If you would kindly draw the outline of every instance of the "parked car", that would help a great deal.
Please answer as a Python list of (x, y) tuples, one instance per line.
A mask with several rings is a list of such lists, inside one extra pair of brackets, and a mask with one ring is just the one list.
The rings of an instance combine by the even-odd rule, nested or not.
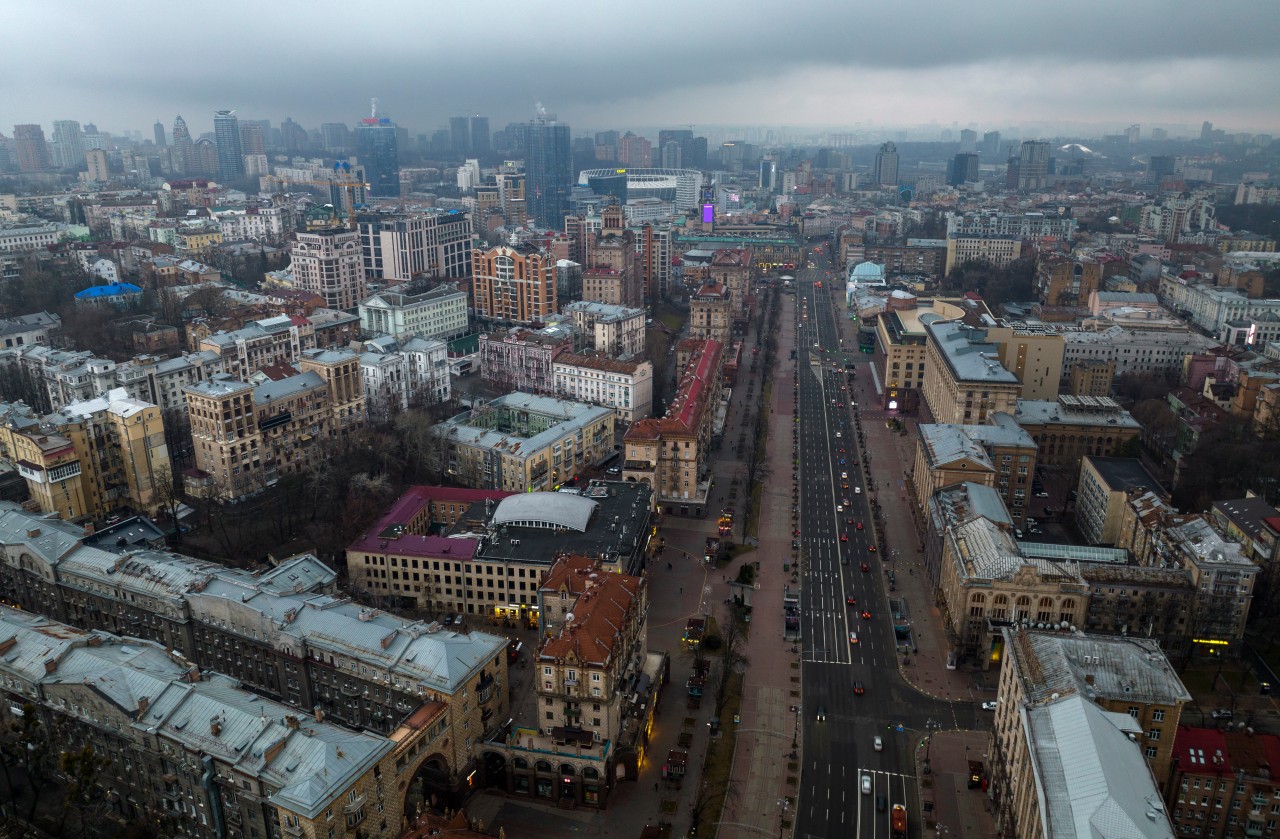
[(863, 774), (861, 778), (861, 790), (863, 794), (870, 794), (872, 791), (872, 777), (868, 774)]
[(1212, 712), (1211, 717), (1218, 720), (1230, 720), (1233, 716), (1233, 712), (1228, 709), (1217, 709)]
[(995, 711), (997, 708), (997, 703), (994, 701), (986, 701), (981, 703), (982, 710), (987, 711)]
[(883, 750), (883, 743), (881, 735), (876, 735), (873, 739), (873, 744), (874, 750), (878, 752)]

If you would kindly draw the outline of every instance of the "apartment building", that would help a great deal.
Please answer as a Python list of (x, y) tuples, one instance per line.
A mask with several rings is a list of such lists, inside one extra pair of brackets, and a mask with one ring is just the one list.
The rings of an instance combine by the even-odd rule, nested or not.
[(704, 516), (707, 512), (710, 489), (707, 473), (707, 460), (715, 424), (716, 408), (720, 400), (724, 361), (723, 345), (712, 339), (691, 350), (691, 358), (682, 375), (676, 394), (663, 417), (638, 420), (625, 433), (623, 475), (625, 480), (643, 483), (652, 488), (659, 508), (666, 514)]
[(267, 835), (392, 837), (398, 834), (404, 796), (395, 784), (414, 775), (403, 755), (434, 745), (428, 727), (404, 725), (391, 737), (348, 729), (301, 710), (260, 697), (226, 675), (203, 671), (158, 644), (99, 631), (87, 631), (0, 605), (0, 673), (11, 707), (34, 712), (50, 735), (47, 771), (56, 771), (56, 757), (91, 743), (101, 764), (96, 781), (111, 818), (155, 823), (171, 834), (196, 837)]
[(995, 234), (949, 234), (946, 241), (945, 273), (949, 274), (957, 267), (966, 262), (973, 261), (987, 263), (995, 267), (1002, 267), (1018, 259), (1022, 254), (1022, 239), (1016, 236)]
[(81, 527), (29, 514), (8, 502), (0, 503), (0, 577), (9, 603), (83, 628), (121, 634), (172, 649), (192, 665), (226, 674), (269, 701), (282, 702), (309, 715), (395, 739), (405, 726), (426, 730), (430, 741), (396, 753), (394, 776), (407, 783), (418, 774), (427, 795), (455, 801), (474, 762), (472, 748), (496, 732), (509, 716), (506, 639), (481, 632), (440, 631), (439, 625), (406, 621), (335, 595), (336, 574), (313, 556), (303, 554), (259, 575), (175, 554), (144, 550), (119, 555), (83, 545)]
[(358, 215), (357, 222), (364, 268), (367, 277), (379, 279), (391, 286), (424, 278), (463, 278), (468, 276), (471, 268), (471, 252), (476, 244), (470, 213), (456, 209), (434, 209), (405, 213), (374, 213)]
[(289, 205), (274, 205), (255, 206), (233, 209), (228, 208), (213, 210), (212, 215), (217, 222), (224, 241), (230, 242), (251, 240), (257, 242), (276, 244), (282, 243), (295, 226), (294, 209)]
[(1097, 359), (1085, 359), (1072, 362), (1068, 369), (1068, 382), (1066, 391), (1069, 395), (1076, 396), (1105, 397), (1110, 395), (1115, 376), (1116, 365), (1113, 360)]
[(225, 373), (234, 378), (247, 378), (263, 367), (296, 361), (304, 348), (302, 318), (286, 315), (279, 315), (252, 322), (242, 328), (227, 332), (221, 331), (206, 335), (199, 340), (199, 349), (217, 354), (222, 361)]
[(195, 451), (196, 473), (187, 475), (187, 493), (198, 496), (212, 494), (232, 502), (274, 484), (281, 476), (299, 473), (323, 461), (332, 447), (344, 445), (350, 436), (364, 424), (366, 414), (359, 355), (349, 350), (309, 350), (299, 361), (300, 373), (256, 385), (222, 376), (186, 388), (188, 414)]
[(1280, 756), (1280, 737), (1268, 733), (1179, 725), (1176, 730), (1172, 771), (1164, 788), (1165, 801), (1178, 835), (1222, 839), (1242, 835), (1249, 837), (1273, 837), (1280, 821), (1280, 785), (1272, 772)]
[(1006, 654), (1000, 675), (994, 726), (995, 740), (991, 791), (998, 833), (1020, 839), (1080, 835), (1080, 823), (1090, 823), (1100, 811), (1108, 813), (1108, 835), (1169, 839), (1174, 835), (1167, 811), (1160, 805), (1159, 779), (1166, 777), (1181, 710), (1191, 698), (1155, 642), (1138, 638), (1114, 638), (1034, 631), (1007, 626), (1003, 631)]
[(1087, 455), (1082, 458), (1081, 469), (1077, 490), (1076, 515), (1077, 526), (1085, 539), (1089, 544), (1115, 545), (1119, 539), (1124, 509), (1132, 492), (1151, 491), (1162, 492), (1161, 485), (1136, 458), (1106, 457)]
[[(1111, 325), (1099, 330), (1071, 331), (1064, 333), (1064, 363), (1070, 366), (1076, 363), (1112, 363), (1115, 377), (1130, 374), (1155, 374), (1180, 375), (1187, 356), (1206, 351), (1218, 346), (1218, 342), (1181, 326), (1177, 329), (1156, 331)], [(1078, 394), (1084, 395), (1107, 396), (1110, 390), (1104, 393)]]
[(61, 318), (57, 315), (45, 311), (9, 318), (0, 319), (0, 337), (3, 341), (3, 348), (18, 348), (26, 346), (47, 344), (50, 333), (61, 328)]
[(443, 442), (436, 464), (465, 486), (519, 492), (547, 490), (597, 464), (613, 453), (616, 414), (612, 409), (515, 391), (436, 425), (433, 430)]
[(361, 327), (365, 332), (375, 336), (388, 335), (397, 339), (412, 336), (450, 340), (467, 334), (469, 327), (466, 293), (452, 283), (444, 283), (428, 291), (412, 294), (391, 290), (384, 290), (361, 302), (359, 308)]
[(945, 299), (920, 299), (904, 292), (896, 291), (883, 300), (883, 311), (876, 311), (874, 363), (880, 371), (884, 383), (882, 407), (911, 413), (918, 410), (925, 377), (927, 335), (923, 323), (936, 319), (947, 320), (964, 319), (972, 325), (982, 325), (984, 315), (989, 316), (986, 306), (980, 300), (967, 298)]
[(574, 350), (572, 335), (561, 332), (549, 333), (545, 331), (534, 332), (526, 329), (509, 330), (495, 330), (480, 335), (478, 349), (481, 377), (501, 389), (522, 391), (538, 394), (552, 394), (556, 392), (555, 385), (554, 364), (559, 355)]
[[(1038, 259), (1034, 287), (1041, 304), (1051, 307), (1085, 307), (1100, 287), (1103, 279), (1106, 260), (1090, 255), (1067, 255), (1053, 254)], [(1118, 266), (1123, 265), (1113, 256), (1112, 260)]]
[(965, 425), (919, 424), (915, 463), (912, 479), (916, 502), (920, 510), (926, 510), (930, 499), (937, 490), (964, 481), (980, 483), (997, 490), (1017, 525), (1025, 523), (1027, 502), (1037, 459), (1036, 443), (1008, 414), (996, 413), (989, 425)]
[(652, 416), (653, 366), (651, 361), (622, 361), (607, 357), (575, 354), (566, 352), (557, 356), (553, 363), (553, 391), (560, 398), (606, 406), (616, 411), (619, 419), (627, 424)]
[(723, 284), (712, 282), (705, 282), (690, 297), (689, 338), (705, 341), (715, 341), (722, 344), (727, 344), (732, 336), (733, 324), (733, 302), (727, 289)]
[(1040, 464), (1060, 468), (1072, 484), (1078, 479), (1084, 456), (1113, 456), (1118, 449), (1141, 433), (1141, 425), (1111, 397), (1080, 397), (1060, 395), (1055, 401), (1018, 399), (1013, 417), (1031, 436), (1038, 446)]
[(626, 227), (625, 213), (621, 207), (613, 205), (603, 208), (599, 233), (584, 243), (583, 253), (582, 300), (630, 308), (641, 308), (645, 305), (644, 294), (644, 276), (637, 257), (636, 233)]
[(998, 411), (1013, 415), (1024, 385), (999, 360), (1000, 347), (987, 341), (987, 331), (952, 321), (931, 321), (923, 325), (927, 337), (925, 378), (922, 390), (929, 412), (936, 422), (955, 424), (982, 424)]
[(366, 407), (370, 420), (385, 420), (411, 407), (433, 406), (448, 402), (451, 397), (451, 381), (449, 369), (447, 343), (437, 339), (412, 338), (400, 343), (389, 337), (366, 341), (359, 358)]
[(1029, 328), (1023, 325), (1007, 325), (1003, 323), (987, 330), (987, 340), (998, 346), (998, 357), (1002, 365), (1017, 378), (1022, 385), (1021, 397), (1027, 399), (1054, 399), (1058, 396), (1060, 382), (1063, 376), (1065, 344), (1061, 333)]
[(527, 324), (539, 321), (557, 311), (556, 283), (556, 257), (531, 245), (518, 244), (491, 248), (487, 250), (478, 249), (471, 251), (472, 304), (477, 316), (492, 320)]
[(592, 351), (616, 358), (636, 357), (645, 351), (645, 326), (646, 314), (643, 309), (614, 306), (585, 300), (572, 302), (564, 307), (563, 313), (571, 317), (574, 323), (586, 339), (586, 347)]
[(366, 277), (359, 232), (338, 228), (298, 233), (291, 252), (291, 268), (296, 288), (317, 294), (324, 298), (326, 307), (342, 310), (354, 310), (367, 296)]

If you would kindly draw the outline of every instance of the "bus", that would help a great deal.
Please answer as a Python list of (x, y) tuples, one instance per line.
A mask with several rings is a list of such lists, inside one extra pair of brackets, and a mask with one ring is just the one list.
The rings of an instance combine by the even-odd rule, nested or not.
[(891, 809), (890, 819), (891, 833), (891, 839), (907, 839), (907, 811), (904, 805), (895, 803)]

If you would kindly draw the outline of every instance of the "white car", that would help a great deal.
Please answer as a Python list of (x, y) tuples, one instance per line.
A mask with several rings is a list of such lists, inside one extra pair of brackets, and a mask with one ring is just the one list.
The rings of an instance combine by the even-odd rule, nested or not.
[(854, 488), (855, 494), (861, 494), (863, 489), (859, 486)]
[(878, 752), (883, 750), (883, 745), (882, 736), (876, 735), (873, 740), (874, 750)]
[(835, 432), (835, 437), (838, 439), (842, 438), (842, 434), (839, 430)]
[(861, 790), (863, 794), (870, 794), (872, 791), (872, 779), (870, 774), (863, 774), (861, 777)]
[(840, 474), (841, 479), (846, 479), (849, 477), (848, 476), (847, 472), (843, 471), (842, 470), (841, 475)]
[(840, 504), (838, 504), (836, 508), (838, 513), (839, 512), (844, 512), (844, 505)]
[(981, 708), (985, 711), (995, 711), (997, 708), (997, 702), (993, 701), (988, 701), (981, 703)]

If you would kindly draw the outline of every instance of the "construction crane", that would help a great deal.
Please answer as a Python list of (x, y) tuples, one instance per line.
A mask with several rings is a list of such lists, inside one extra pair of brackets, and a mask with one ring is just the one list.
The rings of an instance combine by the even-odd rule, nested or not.
[(276, 194), (284, 194), (286, 184), (327, 188), (332, 198), (334, 188), (341, 191), (345, 199), (347, 224), (349, 229), (357, 229), (357, 208), (362, 205), (363, 191), (368, 190), (370, 186), (360, 178), (360, 169), (353, 169), (348, 160), (340, 159), (333, 164), (331, 179), (321, 180), (317, 179), (297, 180), (282, 178), (273, 175), (263, 176), (276, 185)]

